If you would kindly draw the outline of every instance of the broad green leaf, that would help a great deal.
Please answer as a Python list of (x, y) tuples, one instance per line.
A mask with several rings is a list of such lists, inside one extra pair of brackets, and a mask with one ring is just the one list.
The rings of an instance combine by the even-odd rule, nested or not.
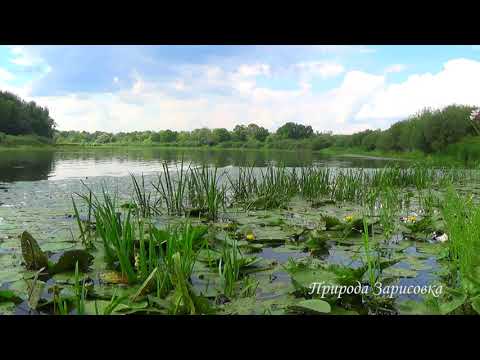
[(37, 242), (29, 232), (24, 231), (21, 236), (21, 242), (22, 254), (26, 264), (27, 269), (36, 270), (48, 266), (48, 259), (45, 253), (41, 249)]
[(303, 300), (292, 306), (294, 309), (303, 311), (309, 313), (330, 313), (331, 311), (331, 307), (329, 303), (323, 300), (317, 299), (310, 299), (306, 300)]

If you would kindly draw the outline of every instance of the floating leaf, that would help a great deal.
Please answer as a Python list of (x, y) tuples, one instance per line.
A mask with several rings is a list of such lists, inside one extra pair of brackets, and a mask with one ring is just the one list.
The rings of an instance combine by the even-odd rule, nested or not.
[(311, 299), (307, 300), (303, 300), (292, 306), (293, 309), (298, 310), (309, 313), (330, 313), (331, 311), (331, 307), (329, 303), (323, 300), (317, 299)]
[(105, 271), (100, 274), (100, 278), (103, 282), (113, 284), (128, 284), (128, 278), (120, 273), (121, 272), (111, 271)]
[(16, 306), (14, 302), (8, 301), (6, 302), (0, 302), (0, 315), (13, 315), (15, 311)]
[(387, 276), (387, 277), (391, 276), (392, 277), (399, 277), (412, 278), (417, 276), (417, 271), (409, 269), (394, 267), (390, 267), (383, 270), (383, 275)]
[(137, 291), (130, 300), (134, 302), (136, 301), (141, 297), (145, 295), (152, 290), (153, 287), (155, 283), (155, 277), (158, 271), (158, 267), (156, 267), (142, 284)]
[(480, 314), (480, 296), (476, 296), (478, 297), (473, 298), (471, 304), (473, 309), (479, 314)]
[(23, 300), (19, 297), (17, 295), (14, 291), (10, 290), (0, 290), (0, 302), (5, 302), (5, 301), (9, 302), (13, 302), (17, 303), (22, 301)]
[(4, 283), (13, 282), (22, 279), (22, 275), (19, 273), (15, 271), (11, 270), (3, 270), (5, 271), (0, 271), (0, 286)]
[(83, 272), (87, 272), (90, 264), (94, 257), (84, 250), (67, 250), (67, 251), (57, 254), (49, 259), (55, 263), (49, 269), (53, 274), (70, 271), (74, 270), (77, 262), (79, 267), (79, 271)]

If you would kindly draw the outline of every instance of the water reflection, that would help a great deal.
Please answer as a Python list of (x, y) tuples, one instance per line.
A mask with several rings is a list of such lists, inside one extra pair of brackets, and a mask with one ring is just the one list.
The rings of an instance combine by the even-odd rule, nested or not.
[(287, 166), (318, 165), (316, 166), (378, 168), (389, 164), (392, 160), (348, 157), (329, 157), (309, 152), (290, 152), (270, 150), (208, 150), (200, 149), (188, 150), (157, 148), (131, 149), (123, 148), (111, 148), (91, 149), (74, 148), (70, 149), (31, 151), (20, 150), (16, 151), (10, 150), (0, 152), (0, 182), (54, 180), (100, 176), (124, 176), (130, 173), (145, 174), (161, 171), (163, 161), (173, 164), (182, 161), (196, 163), (203, 163), (220, 167), (250, 165), (265, 166), (269, 164), (283, 164)]
[(51, 151), (8, 151), (0, 151), (0, 182), (29, 181), (36, 181), (48, 179), (48, 177), (54, 170), (54, 161), (55, 153)]

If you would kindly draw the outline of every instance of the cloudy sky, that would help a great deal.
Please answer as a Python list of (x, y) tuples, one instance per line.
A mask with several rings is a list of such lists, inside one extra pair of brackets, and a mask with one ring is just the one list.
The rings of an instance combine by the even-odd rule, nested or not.
[(234, 125), (254, 122), (272, 130), (289, 121), (312, 125), (315, 130), (339, 133), (350, 133), (368, 128), (385, 128), (394, 122), (427, 107), (437, 108), (454, 103), (480, 105), (480, 46), (269, 46), (0, 46), (0, 89), (11, 91), (22, 97), (48, 107), (60, 130), (121, 131), (173, 129), (186, 130), (202, 127), (224, 127), (232, 130)]

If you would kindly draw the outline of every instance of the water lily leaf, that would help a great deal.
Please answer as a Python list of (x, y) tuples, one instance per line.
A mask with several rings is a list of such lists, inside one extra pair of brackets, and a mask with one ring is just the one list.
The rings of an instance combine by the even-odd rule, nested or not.
[(323, 314), (332, 312), (331, 311), (331, 307), (329, 303), (323, 300), (317, 299), (310, 299), (306, 300), (303, 300), (292, 306), (293, 309), (308, 313), (323, 313)]
[(217, 251), (209, 249), (203, 249), (198, 252), (197, 256), (197, 260), (208, 263), (216, 263), (220, 260), (221, 256), (221, 254)]
[(342, 222), (338, 219), (335, 217), (328, 215), (322, 215), (321, 219), (325, 222), (325, 226), (326, 230), (331, 230), (340, 227), (342, 227)]
[[(53, 274), (52, 279), (57, 283), (65, 284), (69, 284), (71, 285), (75, 284), (75, 273), (73, 272), (62, 272), (64, 273)], [(79, 280), (81, 281), (85, 280), (88, 276), (84, 273), (79, 273)]]
[(476, 296), (478, 297), (473, 298), (471, 304), (473, 309), (479, 314), (480, 314), (480, 296)]
[(14, 291), (10, 290), (0, 290), (0, 302), (11, 302), (18, 303), (22, 301), (23, 300), (19, 297), (17, 295)]
[(64, 242), (54, 242), (42, 243), (42, 247), (43, 251), (48, 252), (55, 252), (62, 251), (70, 249), (75, 246), (75, 243), (62, 241)]
[(383, 270), (383, 275), (389, 277), (399, 277), (412, 278), (417, 276), (417, 271), (409, 269), (402, 268), (396, 267), (390, 267)]
[(0, 271), (0, 286), (4, 284), (4, 283), (13, 282), (22, 279), (22, 274), (18, 273), (17, 271), (9, 270), (3, 270), (5, 271)]
[(14, 302), (8, 301), (6, 302), (0, 302), (0, 315), (13, 315), (15, 311), (16, 305)]
[(427, 270), (432, 269), (432, 266), (431, 266), (427, 264), (423, 261), (416, 257), (414, 257), (410, 256), (412, 257), (407, 257), (404, 261), (409, 264), (411, 269), (417, 271)]
[(37, 270), (43, 267), (48, 267), (48, 259), (45, 253), (41, 249), (37, 242), (32, 236), (31, 234), (26, 231), (24, 231), (21, 236), (21, 242), (22, 254), (26, 264), (27, 269), (33, 270)]
[[(85, 303), (84, 311), (85, 315), (103, 315), (104, 314), (106, 309), (109, 307), (111, 302), (106, 300), (86, 300)], [(98, 314), (97, 313), (98, 310)]]
[(68, 250), (58, 254), (56, 254), (50, 258), (50, 261), (54, 263), (49, 270), (54, 274), (58, 273), (71, 271), (75, 269), (76, 263), (78, 262), (79, 271), (83, 272), (87, 272), (90, 264), (94, 257), (84, 250)]
[(359, 315), (359, 313), (357, 311), (353, 310), (348, 310), (338, 306), (334, 306), (331, 311), (330, 314), (331, 315)]
[(321, 269), (306, 269), (304, 270), (296, 271), (290, 274), (293, 284), (297, 290), (305, 291), (310, 289), (313, 283), (319, 283), (323, 282), (325, 286), (331, 285), (334, 286), (340, 284), (338, 277), (335, 273)]
[(36, 279), (34, 280), (26, 280), (29, 292), (28, 303), (28, 304), (30, 308), (35, 310), (41, 298), (44, 289), (46, 285), (46, 283), (42, 281)]
[(439, 315), (439, 313), (435, 312), (432, 308), (428, 307), (423, 301), (406, 300), (399, 303), (396, 307), (400, 314), (405, 315)]
[(113, 284), (128, 284), (128, 278), (120, 273), (121, 272), (111, 271), (107, 271), (100, 273), (100, 278), (103, 282)]
[(142, 284), (137, 291), (131, 298), (131, 302), (136, 302), (139, 298), (145, 295), (153, 289), (155, 282), (155, 277), (158, 271), (158, 267), (156, 267)]
[(440, 311), (442, 315), (446, 315), (452, 312), (464, 304), (467, 298), (467, 295), (462, 293), (458, 293), (453, 296), (452, 300), (447, 302), (443, 302), (439, 304)]
[(145, 300), (143, 301), (134, 303), (130, 303), (130, 301), (128, 304), (122, 303), (118, 304), (117, 308), (116, 308), (115, 312), (127, 314), (130, 314), (141, 311), (145, 311), (146, 308), (148, 308), (148, 302), (149, 301)]

